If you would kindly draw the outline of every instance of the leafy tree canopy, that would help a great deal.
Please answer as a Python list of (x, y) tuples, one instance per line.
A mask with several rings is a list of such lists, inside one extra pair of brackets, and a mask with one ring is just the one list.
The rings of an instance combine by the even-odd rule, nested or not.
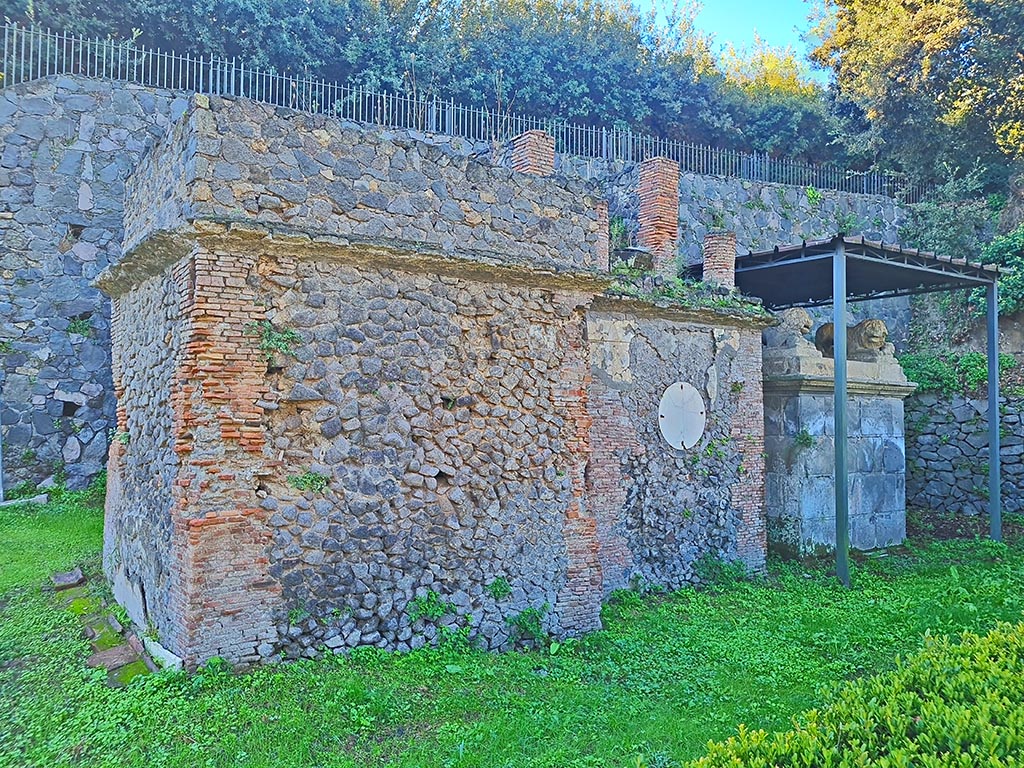
[(825, 12), (816, 31), (821, 40), (812, 57), (832, 70), (839, 93), (862, 110), (868, 122), (846, 138), (869, 148), (874, 160), (894, 164), (929, 179), (939, 179), (945, 166), (969, 168), (979, 161), (989, 169), (989, 184), (1004, 182), (1008, 172), (1007, 160), (1024, 157), (1024, 61), (1019, 40), (1024, 39), (1024, 5), (1018, 0), (823, 0)]
[(751, 52), (730, 51), (722, 64), (711, 52), (713, 42), (694, 27), (696, 3), (665, 0), (642, 12), (627, 0), (261, 0), (126, 0), (116, 3), (96, 3), (89, 0), (0, 0), (0, 13), (12, 19), (100, 38), (130, 39), (166, 50), (237, 58), (248, 65), (293, 72), (380, 89), (405, 90), (470, 103), (594, 124), (617, 125), (668, 137), (819, 160), (831, 159), (824, 94), (809, 81), (792, 51), (775, 51), (759, 43)]

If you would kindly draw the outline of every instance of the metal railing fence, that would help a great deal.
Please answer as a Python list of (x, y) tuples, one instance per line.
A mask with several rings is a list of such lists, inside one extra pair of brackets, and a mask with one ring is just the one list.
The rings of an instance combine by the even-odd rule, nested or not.
[(461, 137), (478, 142), (501, 141), (528, 130), (543, 129), (555, 137), (557, 153), (606, 162), (576, 164), (579, 173), (595, 178), (606, 174), (607, 162), (633, 162), (657, 155), (677, 160), (683, 172), (854, 193), (884, 195), (909, 203), (919, 202), (927, 188), (907, 184), (901, 175), (886, 172), (849, 170), (833, 164), (816, 164), (647, 135), (624, 129), (585, 125), (554, 118), (544, 118), (464, 105), (451, 100), (392, 92), (384, 92), (308, 77), (251, 68), (235, 59), (180, 54), (114, 40), (84, 37), (14, 24), (4, 24), (0, 89), (54, 75), (79, 75), (174, 90), (243, 97), (269, 104), (389, 128), (412, 129)]

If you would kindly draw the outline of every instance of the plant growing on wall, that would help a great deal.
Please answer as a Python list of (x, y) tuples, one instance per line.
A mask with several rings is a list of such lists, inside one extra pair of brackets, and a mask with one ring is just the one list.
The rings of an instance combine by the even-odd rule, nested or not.
[(614, 216), (609, 219), (609, 244), (612, 251), (626, 248), (630, 246), (629, 236), (624, 218), (620, 216)]
[(505, 619), (512, 631), (514, 640), (538, 647), (545, 647), (548, 643), (550, 638), (543, 628), (543, 621), (551, 606), (545, 602), (540, 608), (534, 607), (527, 608), (515, 615)]
[(122, 445), (128, 445), (130, 441), (130, 434), (126, 431), (122, 431), (115, 428), (111, 428), (108, 435), (111, 442), (116, 442)]
[(268, 364), (272, 364), (277, 354), (291, 354), (295, 345), (301, 342), (301, 337), (292, 329), (278, 330), (269, 320), (262, 320), (249, 323), (245, 327), (245, 333), (257, 336), (259, 340), (258, 348), (262, 351)]
[(69, 321), (67, 329), (68, 334), (77, 335), (88, 338), (92, 336), (92, 328), (90, 319), (86, 317), (78, 317)]
[(310, 491), (314, 493), (321, 493), (328, 487), (329, 479), (327, 476), (311, 471), (307, 471), (300, 475), (292, 475), (287, 478), (288, 485), (297, 490), (304, 491)]
[(288, 611), (288, 621), (290, 626), (294, 626), (299, 624), (312, 616), (311, 612), (304, 606), (300, 606), (298, 607), (294, 607)]
[(454, 612), (454, 606), (441, 598), (440, 594), (430, 589), (426, 593), (417, 596), (409, 602), (408, 611), (410, 622), (415, 622), (421, 618), (432, 621), (436, 621), (448, 614)]
[(811, 184), (806, 188), (805, 192), (808, 202), (812, 207), (817, 208), (821, 203), (823, 199), (823, 193)]
[(508, 580), (503, 577), (498, 577), (485, 587), (485, 591), (495, 600), (502, 600), (511, 595), (512, 589)]
[(860, 219), (854, 212), (846, 212), (842, 213), (837, 213), (835, 220), (835, 225), (837, 233), (848, 234), (858, 232), (864, 228)]

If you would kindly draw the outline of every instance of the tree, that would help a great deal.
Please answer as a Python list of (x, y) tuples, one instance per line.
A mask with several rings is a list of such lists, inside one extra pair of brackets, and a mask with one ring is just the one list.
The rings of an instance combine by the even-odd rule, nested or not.
[(825, 0), (826, 14), (816, 30), (821, 40), (812, 57), (832, 70), (839, 92), (862, 108), (871, 128), (848, 140), (871, 147), (876, 160), (900, 166), (926, 180), (939, 180), (944, 167), (972, 167), (978, 160), (989, 169), (989, 187), (1006, 181), (1006, 159), (1024, 155), (1024, 70), (1019, 41), (1024, 30), (1024, 6), (1017, 0)]
[(811, 80), (807, 66), (801, 62), (791, 48), (772, 48), (756, 37), (751, 50), (739, 51), (732, 47), (727, 48), (723, 57), (724, 80), (722, 86), (723, 97), (735, 127), (733, 142), (738, 148), (800, 158), (811, 161), (823, 161), (834, 156), (828, 131), (827, 106), (823, 89)]

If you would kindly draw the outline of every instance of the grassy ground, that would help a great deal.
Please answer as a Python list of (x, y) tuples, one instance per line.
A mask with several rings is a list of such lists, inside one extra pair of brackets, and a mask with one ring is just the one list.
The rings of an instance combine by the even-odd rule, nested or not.
[(703, 754), (707, 740), (727, 737), (741, 724), (771, 729), (787, 728), (794, 714), (826, 701), (840, 680), (890, 669), (896, 656), (918, 649), (923, 635), (989, 629), (998, 619), (1020, 621), (1024, 607), (1024, 544), (997, 545), (983, 540), (916, 543), (900, 555), (861, 562), (851, 591), (838, 588), (823, 568), (774, 563), (770, 578), (660, 596), (623, 595), (605, 610), (605, 630), (551, 652), (489, 654), (453, 646), (401, 655), (367, 651), (320, 661), (271, 666), (238, 677), (215, 666), (192, 676), (165, 674), (147, 676), (118, 691), (104, 686), (104, 675), (85, 668), (86, 647), (76, 618), (59, 609), (42, 587), (47, 573), (81, 563), (96, 570), (101, 536), (101, 510), (81, 497), (71, 497), (39, 511), (0, 509), (0, 540), (7, 546), (0, 562), (0, 765), (23, 766), (521, 766), (672, 766)]

